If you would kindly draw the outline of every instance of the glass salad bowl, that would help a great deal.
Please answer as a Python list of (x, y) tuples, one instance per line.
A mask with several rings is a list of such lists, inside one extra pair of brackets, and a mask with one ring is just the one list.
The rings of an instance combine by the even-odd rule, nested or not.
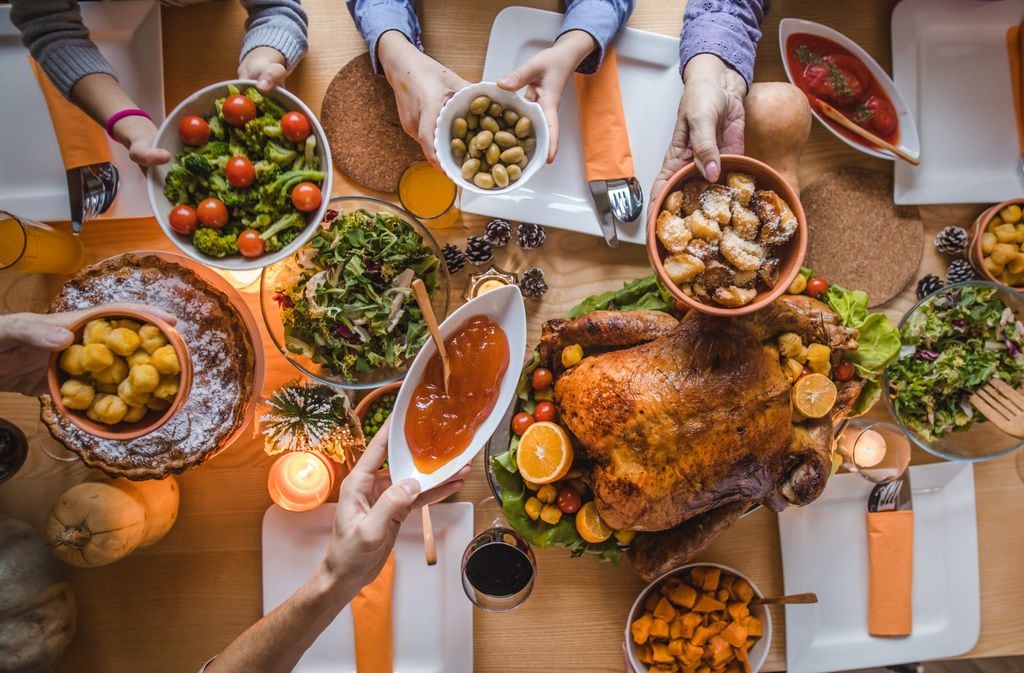
[[(961, 393), (948, 392), (937, 396), (936, 408), (940, 410), (951, 395), (958, 395), (961, 399), (953, 405), (946, 404), (947, 411), (954, 406), (961, 419), (970, 417), (972, 422), (965, 428), (954, 429), (938, 437), (930, 437), (914, 427), (915, 423), (909, 416), (914, 412), (907, 409), (908, 418), (903, 417), (894, 399), (893, 380), (908, 380), (898, 370), (902, 370), (898, 360), (885, 371), (883, 385), (884, 395), (890, 411), (904, 432), (918, 447), (940, 458), (956, 461), (982, 461), (998, 457), (1024, 446), (1024, 441), (1002, 432), (972, 407), (967, 398), (984, 380), (973, 386), (960, 387)], [(900, 358), (915, 358), (927, 364), (918, 368), (927, 379), (963, 376), (968, 382), (979, 378), (977, 360), (969, 355), (964, 359), (947, 360), (952, 354), (918, 348), (908, 341), (908, 332), (940, 329), (942, 313), (936, 314), (935, 307), (950, 307), (963, 297), (963, 293), (984, 290), (994, 291), (993, 297), (1012, 310), (1018, 320), (1024, 320), (1024, 296), (1004, 286), (984, 281), (969, 281), (948, 286), (918, 302), (900, 321), (899, 328), (903, 343)], [(971, 331), (967, 323), (998, 324), (998, 319), (975, 302), (966, 321), (955, 327), (966, 333)], [(971, 351), (1011, 352), (1006, 340), (994, 338), (975, 342)], [(1016, 357), (1024, 369), (1024, 352)], [(1013, 330), (1012, 320), (1007, 326)], [(918, 409), (926, 408), (923, 402)]]
[[(435, 268), (427, 274), (435, 279), (432, 284), (425, 277), (438, 323), (444, 320), (449, 308), (449, 279), (441, 248), (428, 229), (406, 210), (383, 200), (361, 196), (343, 196), (330, 199), (328, 218), (332, 210), (338, 213), (337, 220), (320, 226), (339, 226), (346, 217), (363, 210), (369, 217), (384, 216), (400, 218), (418, 235), (429, 254), (396, 252), (407, 239), (382, 225), (371, 225), (336, 241), (334, 248), (348, 253), (318, 252), (316, 245), (321, 232), (293, 255), (263, 269), (260, 296), (261, 310), (269, 336), (283, 355), (298, 370), (318, 381), (348, 389), (371, 389), (401, 380), (421, 344), (430, 337), (410, 289), (403, 291), (407, 298), (400, 302), (394, 282), (383, 278), (406, 268), (405, 262), (415, 255), (409, 266)], [(363, 256), (351, 254), (361, 248)], [(438, 262), (431, 265), (431, 254)]]

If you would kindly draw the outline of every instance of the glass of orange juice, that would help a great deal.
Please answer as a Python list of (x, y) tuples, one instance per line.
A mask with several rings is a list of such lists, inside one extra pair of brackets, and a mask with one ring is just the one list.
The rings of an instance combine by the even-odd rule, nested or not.
[(457, 186), (442, 171), (424, 160), (411, 163), (404, 171), (399, 182), (399, 196), (402, 207), (417, 217), (428, 227), (434, 229), (442, 229), (452, 226), (460, 214), (456, 206)]
[(57, 230), (45, 224), (19, 217), (0, 209), (0, 270), (11, 270), (34, 273), (69, 274), (80, 268), (84, 260), (84, 248), (79, 238), (67, 232)]

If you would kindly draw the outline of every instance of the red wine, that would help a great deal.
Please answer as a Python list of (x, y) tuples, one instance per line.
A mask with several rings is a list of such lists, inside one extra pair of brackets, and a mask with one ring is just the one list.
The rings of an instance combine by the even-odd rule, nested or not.
[(523, 551), (511, 545), (499, 541), (484, 545), (472, 553), (466, 564), (466, 576), (473, 587), (482, 593), (494, 597), (513, 596), (528, 586), (533, 576), (533, 568), (529, 559)]
[(7, 481), (21, 468), (26, 459), (28, 445), (26, 437), (18, 427), (0, 418), (0, 483)]

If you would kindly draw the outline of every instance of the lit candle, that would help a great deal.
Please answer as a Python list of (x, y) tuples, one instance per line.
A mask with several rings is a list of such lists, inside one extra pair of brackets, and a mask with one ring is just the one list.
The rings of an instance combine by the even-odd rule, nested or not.
[(872, 429), (865, 429), (857, 438), (854, 445), (853, 460), (856, 465), (861, 468), (869, 468), (878, 465), (885, 458), (886, 452), (886, 443), (884, 437), (878, 432)]
[(260, 278), (262, 271), (261, 269), (242, 270), (233, 270), (213, 269), (221, 276), (234, 288), (240, 291), (254, 291), (258, 289), (257, 282)]
[(268, 490), (273, 501), (283, 509), (297, 512), (313, 510), (326, 501), (333, 485), (334, 474), (329, 462), (318, 453), (302, 451), (285, 453), (272, 465), (268, 478)]

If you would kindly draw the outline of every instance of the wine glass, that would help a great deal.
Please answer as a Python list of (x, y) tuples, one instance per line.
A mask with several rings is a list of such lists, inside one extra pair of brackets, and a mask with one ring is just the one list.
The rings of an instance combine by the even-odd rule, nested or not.
[(837, 440), (836, 449), (842, 458), (844, 467), (849, 471), (858, 474), (868, 481), (878, 484), (895, 480), (903, 475), (910, 463), (911, 451), (909, 441), (897, 425), (889, 423), (861, 420), (850, 420)]
[[(502, 612), (514, 609), (520, 605), (529, 597), (535, 583), (536, 569), (536, 560), (529, 543), (513, 530), (507, 526), (499, 514), (484, 519), (490, 521), (489, 527), (474, 538), (467, 547), (464, 553), (461, 566), (463, 588), (471, 602), (479, 608), (491, 612)], [(478, 505), (478, 510), (496, 509), (497, 504), (494, 498), (489, 498)]]

